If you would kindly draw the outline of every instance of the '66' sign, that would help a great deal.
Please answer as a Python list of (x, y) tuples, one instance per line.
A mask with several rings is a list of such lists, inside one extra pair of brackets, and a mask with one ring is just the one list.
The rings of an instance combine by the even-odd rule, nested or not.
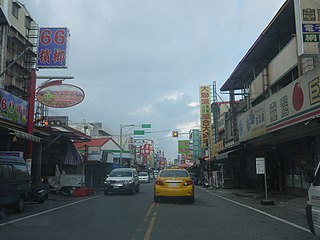
[(67, 28), (63, 27), (64, 28), (40, 28), (39, 36), (38, 57), (38, 68), (66, 68), (67, 46), (69, 32)]

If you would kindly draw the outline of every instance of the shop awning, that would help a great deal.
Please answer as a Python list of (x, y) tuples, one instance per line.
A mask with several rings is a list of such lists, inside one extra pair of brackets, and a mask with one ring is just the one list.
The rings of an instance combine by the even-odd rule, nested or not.
[(12, 132), (13, 132), (16, 137), (22, 139), (38, 143), (40, 143), (40, 138), (25, 132), (13, 129), (8, 129)]
[(10, 134), (15, 136), (17, 138), (38, 143), (40, 143), (41, 138), (38, 137), (23, 131), (21, 131), (6, 125), (0, 122), (0, 128), (5, 130), (6, 131)]
[(64, 161), (64, 164), (73, 166), (77, 166), (80, 165), (83, 160), (82, 156), (81, 155), (78, 150), (77, 150), (73, 144), (73, 143), (70, 142), (68, 147)]
[(239, 149), (234, 149), (224, 153), (222, 153), (217, 156), (216, 155), (216, 160), (221, 160), (226, 159), (231, 156), (230, 155), (230, 154), (240, 150), (243, 148), (237, 148)]

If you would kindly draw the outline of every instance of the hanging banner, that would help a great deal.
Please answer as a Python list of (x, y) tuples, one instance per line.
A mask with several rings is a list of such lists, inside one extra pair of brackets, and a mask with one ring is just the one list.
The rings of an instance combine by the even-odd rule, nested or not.
[(65, 26), (60, 28), (40, 28), (39, 32), (38, 47), (38, 68), (66, 68), (67, 50), (67, 45), (69, 34), (69, 30)]
[(208, 86), (200, 86), (200, 113), (201, 133), (201, 138), (202, 148), (210, 148), (210, 147), (212, 143), (212, 127), (211, 108), (210, 85), (206, 85)]

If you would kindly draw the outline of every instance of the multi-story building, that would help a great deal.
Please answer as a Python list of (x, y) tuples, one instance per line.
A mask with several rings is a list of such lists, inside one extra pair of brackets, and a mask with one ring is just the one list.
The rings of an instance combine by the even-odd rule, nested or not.
[(23, 4), (18, 1), (12, 0), (0, 0), (0, 100), (1, 104), (0, 119), (0, 151), (17, 151), (25, 153), (28, 151), (30, 156), (24, 156), (30, 159), (32, 152), (29, 141), (36, 142), (40, 142), (39, 138), (35, 137), (27, 128), (28, 125), (33, 126), (33, 116), (30, 118), (30, 109), (33, 113), (33, 102), (30, 104), (30, 99), (34, 98), (35, 85), (31, 86), (30, 77), (31, 69), (35, 69), (36, 57), (36, 52), (35, 48), (37, 40), (37, 35), (38, 29), (37, 25)]
[[(225, 134), (225, 142), (224, 149), (220, 150), (217, 159), (226, 165), (230, 174), (234, 187), (241, 187), (263, 188), (263, 176), (256, 173), (256, 157), (265, 157), (268, 188), (277, 191), (299, 194), (305, 194), (309, 186), (304, 177), (304, 172), (315, 167), (320, 158), (320, 127), (318, 119), (320, 112), (319, 47), (320, 5), (316, 1), (306, 0), (287, 0), (233, 71), (220, 90), (229, 93), (230, 101), (230, 109), (225, 116), (225, 124), (231, 127), (230, 132)], [(240, 100), (235, 98), (241, 96)]]

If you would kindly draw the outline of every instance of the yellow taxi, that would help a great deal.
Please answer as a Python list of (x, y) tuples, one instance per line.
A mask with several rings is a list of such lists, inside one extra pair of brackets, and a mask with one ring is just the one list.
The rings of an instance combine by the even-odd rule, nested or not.
[(193, 203), (194, 201), (194, 187), (193, 182), (187, 170), (178, 168), (168, 168), (160, 171), (159, 175), (155, 182), (154, 187), (154, 202), (159, 202), (159, 198), (170, 197), (182, 197), (187, 199)]

